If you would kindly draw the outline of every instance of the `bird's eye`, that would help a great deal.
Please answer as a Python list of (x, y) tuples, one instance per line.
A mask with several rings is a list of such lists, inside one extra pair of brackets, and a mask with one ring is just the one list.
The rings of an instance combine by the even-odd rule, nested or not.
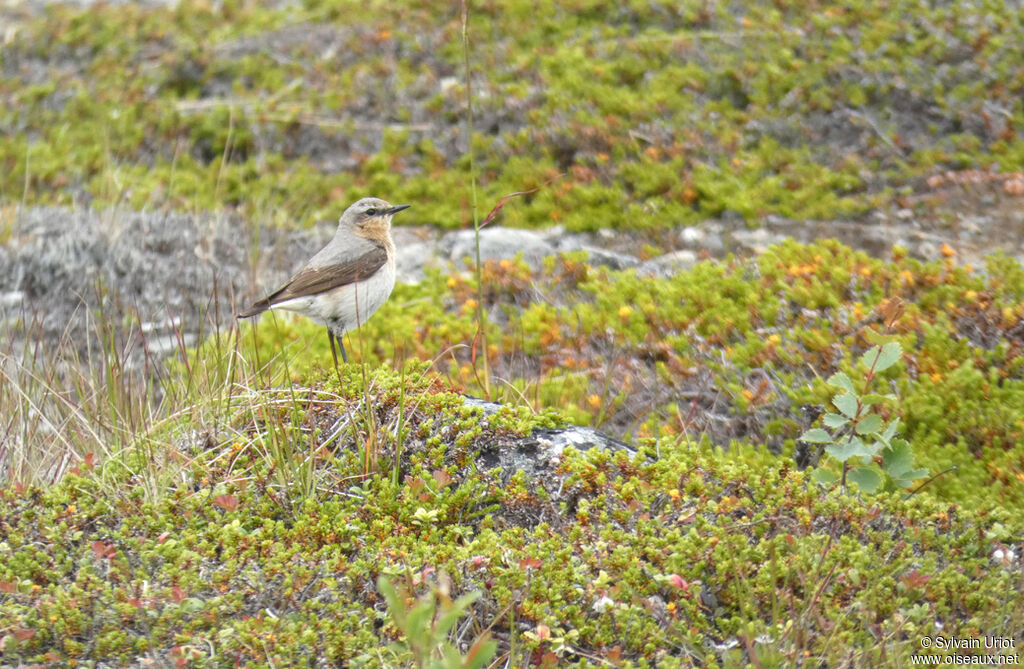
[(366, 215), (371, 216), (371, 217), (376, 216), (378, 212), (376, 208), (372, 207), (371, 207), (365, 211)]

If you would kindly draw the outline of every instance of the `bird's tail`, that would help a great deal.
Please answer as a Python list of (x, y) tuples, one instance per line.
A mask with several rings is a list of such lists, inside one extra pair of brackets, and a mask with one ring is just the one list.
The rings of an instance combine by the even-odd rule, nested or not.
[(252, 317), (264, 312), (271, 306), (268, 300), (261, 300), (256, 302), (248, 309), (237, 314), (235, 318), (240, 319)]

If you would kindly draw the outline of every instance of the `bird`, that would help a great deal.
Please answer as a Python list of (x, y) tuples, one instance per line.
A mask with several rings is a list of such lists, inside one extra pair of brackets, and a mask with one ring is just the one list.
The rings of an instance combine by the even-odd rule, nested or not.
[(390, 233), (392, 217), (411, 205), (392, 205), (380, 198), (365, 197), (350, 205), (340, 217), (337, 230), (331, 241), (317, 253), (280, 288), (238, 314), (237, 319), (251, 318), (271, 309), (283, 309), (301, 314), (326, 327), (336, 369), (338, 365), (335, 343), (340, 347), (343, 361), (347, 364), (348, 360), (342, 337), (348, 332), (361, 326), (390, 297), (395, 281), (395, 246)]

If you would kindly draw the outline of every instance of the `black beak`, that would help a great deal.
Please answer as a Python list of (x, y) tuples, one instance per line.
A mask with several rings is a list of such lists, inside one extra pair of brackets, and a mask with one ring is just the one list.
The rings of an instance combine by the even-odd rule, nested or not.
[(410, 207), (412, 205), (404, 204), (400, 205), (395, 205), (384, 211), (384, 215), (393, 215), (397, 213)]

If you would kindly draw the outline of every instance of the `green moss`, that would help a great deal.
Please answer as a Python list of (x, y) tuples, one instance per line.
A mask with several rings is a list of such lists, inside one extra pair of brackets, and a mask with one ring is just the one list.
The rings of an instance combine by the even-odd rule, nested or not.
[[(939, 168), (988, 167), (1015, 171), (1024, 147), (1017, 134), (962, 128), (962, 119), (983, 115), (982, 101), (1010, 109), (1009, 128), (1024, 124), (1015, 101), (1023, 86), (1007, 45), (1020, 41), (1021, 24), (1007, 7), (952, 5), (930, 8), (898, 1), (882, 8), (863, 2), (826, 10), (758, 2), (745, 5), (741, 15), (699, 6), (618, 8), (629, 21), (609, 20), (607, 9), (554, 8), (546, 13), (513, 3), (497, 13), (478, 7), (470, 14), (474, 67), (486, 75), (474, 102), (480, 122), (473, 142), (480, 160), (483, 201), (542, 185), (545, 189), (502, 214), (509, 225), (539, 226), (559, 221), (571, 229), (672, 226), (732, 210), (753, 223), (768, 212), (800, 219), (854, 215), (889, 201), (892, 192)], [(286, 221), (302, 224), (338, 214), (339, 201), (370, 192), (418, 204), (419, 219), (457, 228), (469, 220), (466, 158), (425, 147), (464, 121), (460, 86), (440, 91), (437, 82), (460, 71), (462, 48), (449, 34), (457, 18), (449, 6), (379, 6), (371, 23), (350, 3), (309, 3), (288, 12), (256, 5), (216, 7), (187, 2), (170, 7), (52, 8), (19, 30), (3, 57), (15, 65), (0, 83), (5, 112), (0, 117), (0, 202), (65, 203), (80, 188), (99, 206), (127, 201), (139, 208), (237, 209), (250, 218), (279, 222), (265, 212), (287, 210)], [(338, 26), (339, 57), (323, 57), (326, 47), (309, 26)], [(51, 78), (24, 84), (17, 63), (53, 68)], [(355, 159), (341, 176), (314, 156)], [(726, 33), (752, 36), (734, 44), (715, 36)], [(922, 112), (933, 122), (927, 133), (916, 126)], [(964, 30), (981, 22), (990, 27), (980, 33)], [(432, 125), (429, 133), (416, 128), (423, 117)]]
[[(884, 263), (831, 241), (812, 245), (789, 243), (771, 249), (754, 263), (701, 263), (691, 270), (663, 279), (587, 266), (579, 254), (550, 260), (539, 273), (517, 263), (488, 263), (484, 269), (485, 299), (504, 304), (502, 318), (488, 321), (490, 391), (485, 384), (481, 350), (473, 352), (477, 292), (472, 275), (446, 277), (435, 273), (416, 286), (400, 286), (391, 300), (346, 344), (355, 358), (376, 366), (390, 363), (400, 369), (411, 360), (435, 360), (431, 371), (409, 366), (407, 376), (439, 374), (446, 386), (520, 407), (523, 415), (556, 407), (562, 418), (635, 438), (717, 429), (715, 423), (701, 423), (713, 396), (717, 411), (732, 416), (728, 426), (744, 425), (743, 431), (711, 432), (713, 441), (746, 440), (791, 458), (795, 439), (808, 428), (800, 405), (827, 405), (831, 396), (823, 380), (839, 369), (857, 378), (853, 364), (885, 328), (882, 312), (902, 300), (904, 312), (892, 332), (904, 350), (901, 364), (882, 373), (882, 391), (893, 391), (899, 399), (882, 407), (884, 419), (899, 416), (921, 465), (935, 474), (957, 465), (959, 473), (942, 477), (928, 487), (938, 497), (972, 508), (1024, 505), (1024, 466), (1011, 446), (1022, 438), (1021, 377), (1024, 365), (1013, 335), (1024, 316), (1018, 262), (994, 255), (984, 274), (950, 260), (922, 263), (902, 257)], [(248, 355), (268, 366), (269, 379), (334, 378), (324, 332), (304, 320), (269, 316), (241, 337)], [(969, 491), (995, 486), (996, 495), (978, 496)], [(347, 371), (347, 382), (358, 388), (362, 378)]]

